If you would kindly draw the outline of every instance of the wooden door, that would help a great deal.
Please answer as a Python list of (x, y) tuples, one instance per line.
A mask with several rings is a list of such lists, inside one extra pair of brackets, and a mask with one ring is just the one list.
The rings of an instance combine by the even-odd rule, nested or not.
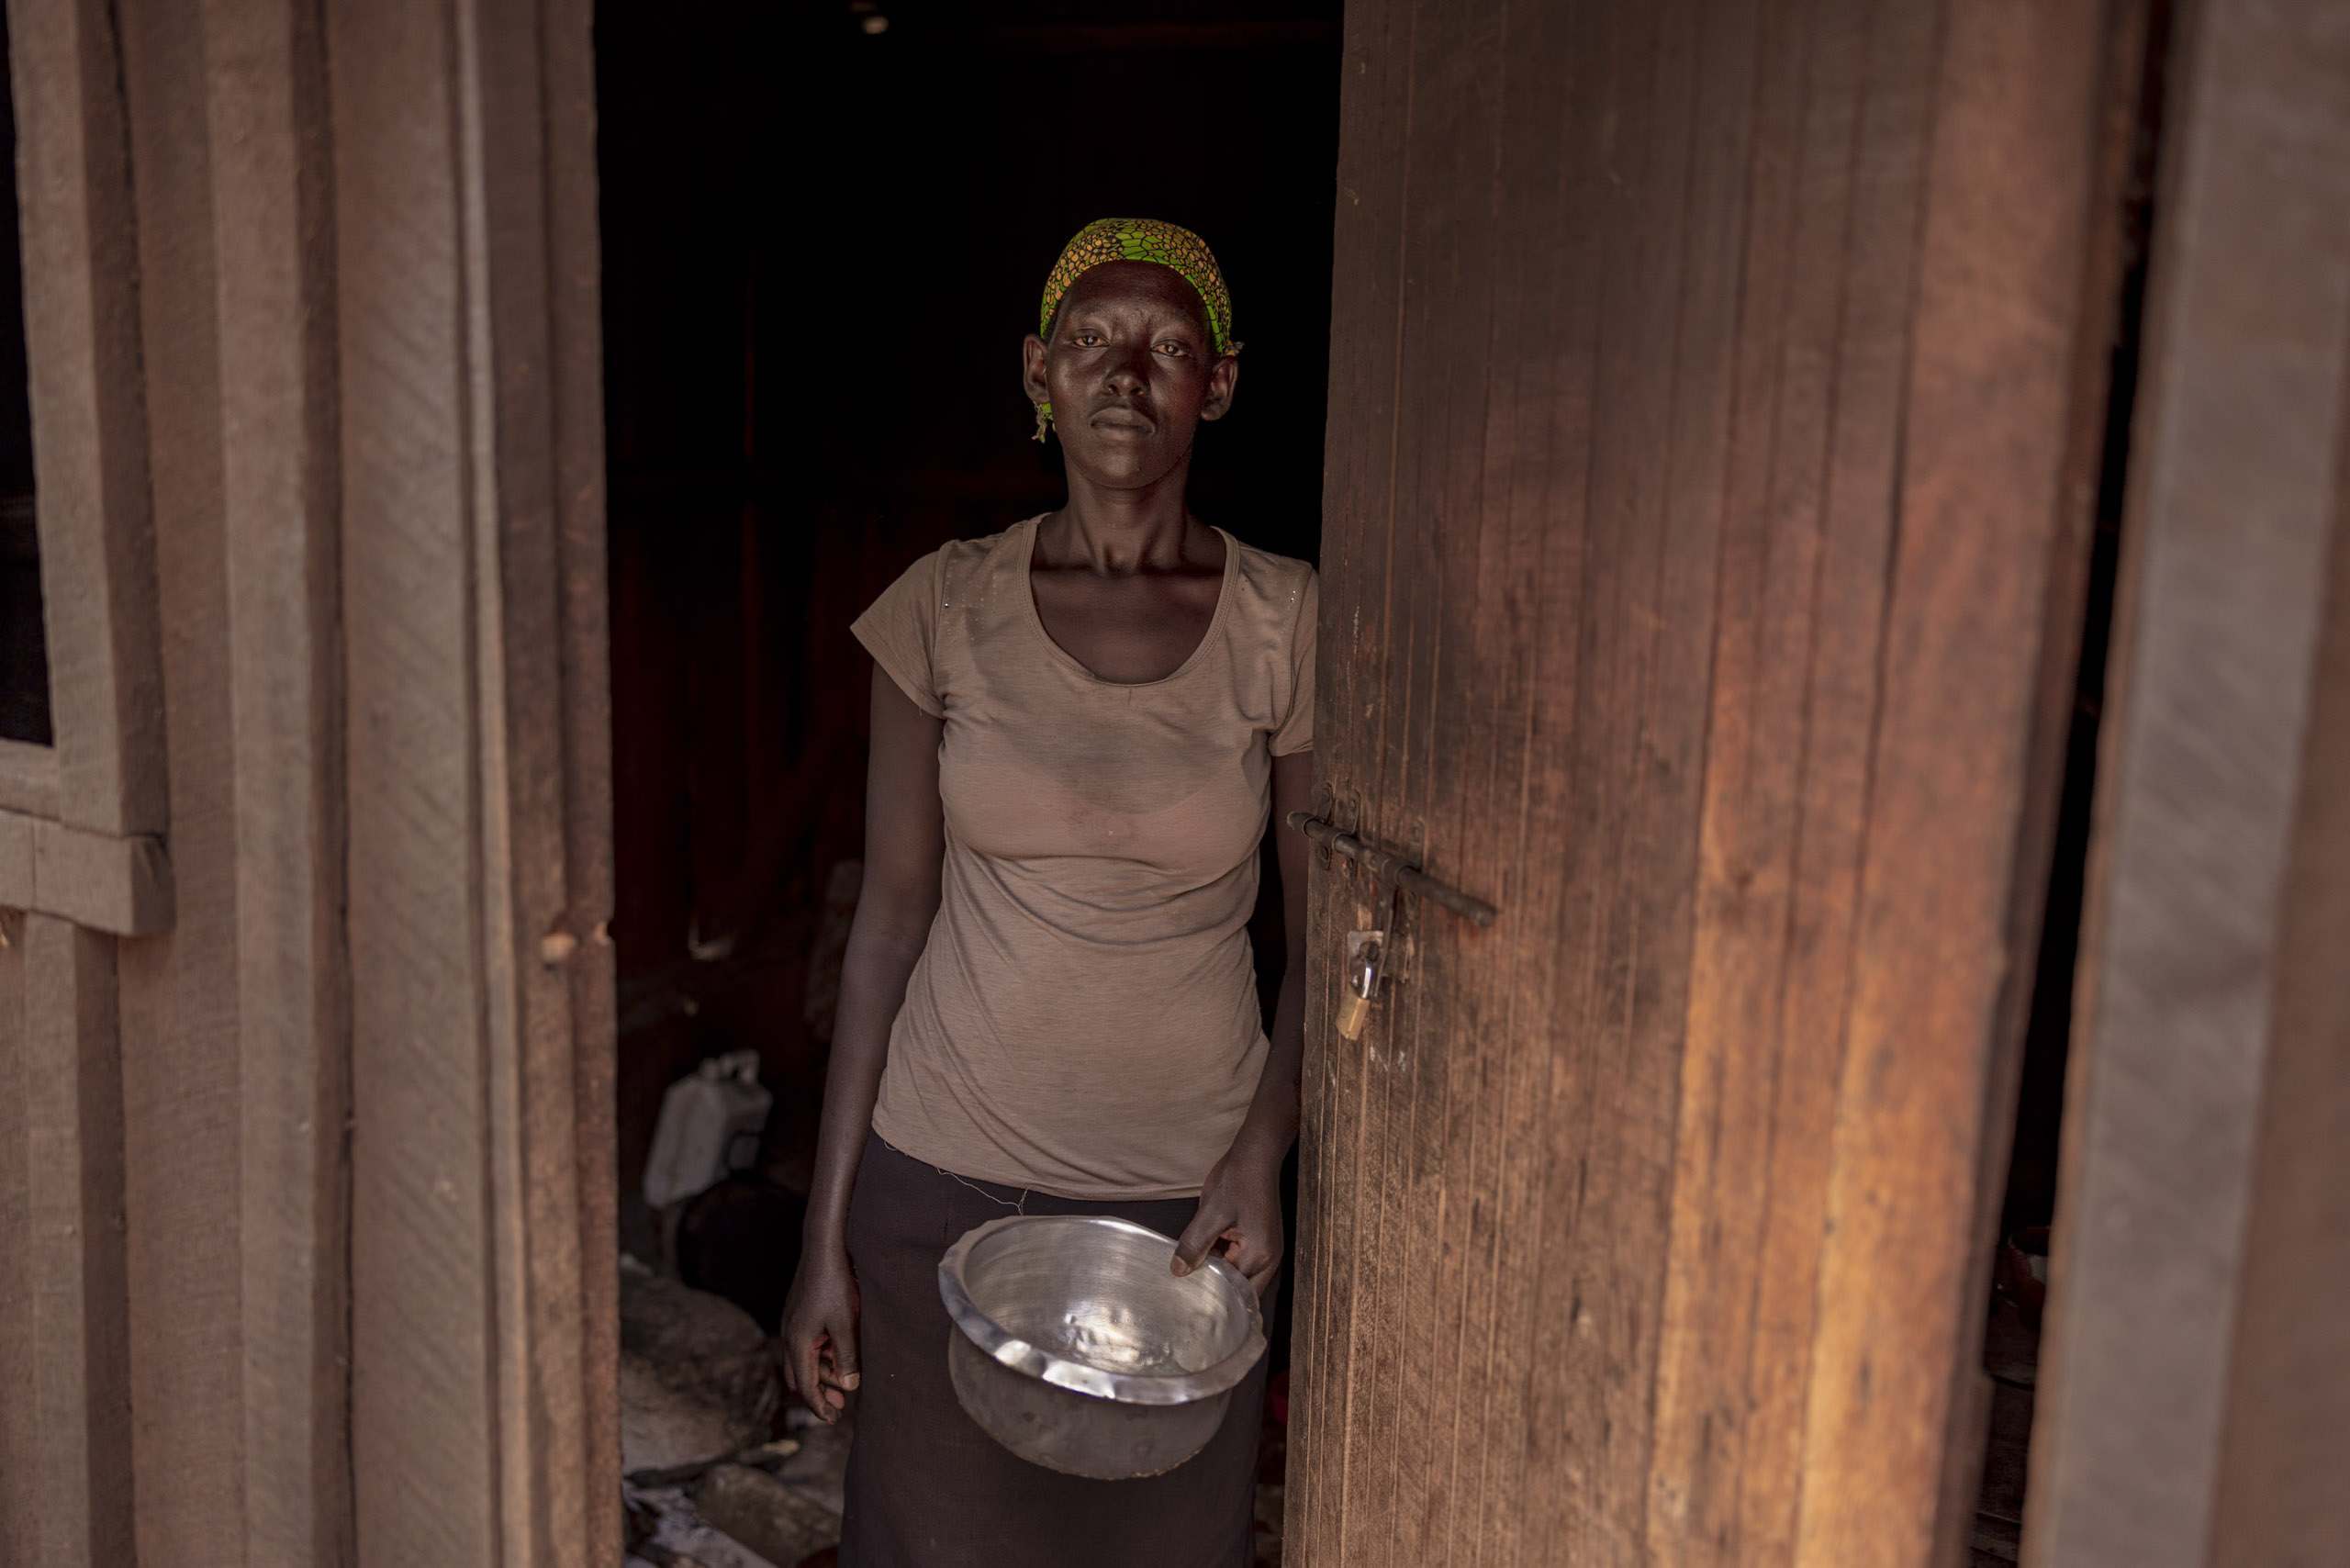
[(1398, 970), (1356, 1044), (1328, 1025), (1344, 934), (1377, 919), (1378, 890), (1343, 860), (1315, 869), (1290, 1548), (1307, 1565), (1487, 1563), (1926, 1566), (1973, 1507), (1983, 1271), (2040, 912), (2105, 396), (2121, 162), (2137, 82), (2138, 9), (2082, 0), (1460, 3), (1360, 0), (1348, 22), (1325, 531), (1319, 767), (1332, 814), (1502, 909), (1490, 931), (1406, 902)]

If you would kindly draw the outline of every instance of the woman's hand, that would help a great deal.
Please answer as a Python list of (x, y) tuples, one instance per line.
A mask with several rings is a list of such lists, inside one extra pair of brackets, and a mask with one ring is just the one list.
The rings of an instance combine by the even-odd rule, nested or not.
[(859, 1382), (857, 1346), (858, 1292), (845, 1248), (838, 1244), (810, 1248), (802, 1256), (783, 1313), (784, 1375), (787, 1385), (818, 1417), (829, 1424), (836, 1421)]
[(1247, 1277), (1261, 1297), (1276, 1277), (1286, 1249), (1279, 1183), (1285, 1148), (1273, 1148), (1269, 1142), (1251, 1139), (1245, 1134), (1214, 1167), (1203, 1183), (1196, 1214), (1180, 1239), (1171, 1266), (1177, 1276), (1188, 1274), (1212, 1251), (1223, 1257)]

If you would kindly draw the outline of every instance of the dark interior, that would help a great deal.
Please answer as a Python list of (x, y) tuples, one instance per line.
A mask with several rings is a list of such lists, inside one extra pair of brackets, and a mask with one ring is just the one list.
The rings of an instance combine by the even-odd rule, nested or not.
[[(11, 221), (0, 241), (0, 739), (46, 745), (52, 742), (48, 663), (34, 511), (34, 476), (23, 299), (21, 247), (17, 225)], [(16, 214), (16, 136), (6, 50), (5, 17), (0, 17), (0, 213)]]
[[(1269, 4), (695, 5), (607, 0), (598, 7), (621, 995), (619, 1123), (624, 1246), (736, 1299), (772, 1327), (796, 1249), (840, 959), (860, 853), (867, 662), (846, 626), (900, 571), (946, 539), (988, 535), (1061, 500), (1058, 454), (1036, 444), (1016, 367), (1047, 270), (1069, 236), (1098, 216), (1159, 216), (1205, 235), (1230, 279), (1245, 371), (1234, 415), (1203, 431), (1192, 476), (1194, 510), (1255, 544), (1311, 559), (1318, 538), (1337, 114), (1338, 6), (1331, 0)], [(776, 1103), (758, 1165), (658, 1226), (638, 1187), (664, 1088), (703, 1057), (755, 1047)], [(1269, 877), (1259, 917), (1260, 980), (1270, 998), (1281, 965), (1276, 889)]]

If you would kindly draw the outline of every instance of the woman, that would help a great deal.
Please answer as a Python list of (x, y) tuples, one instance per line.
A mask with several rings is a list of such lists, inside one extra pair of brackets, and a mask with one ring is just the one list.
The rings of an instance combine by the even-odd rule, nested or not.
[(851, 1568), (1240, 1564), (1250, 1561), (1253, 1478), (1264, 1369), (1237, 1390), (1223, 1428), (1197, 1458), (1159, 1478), (1100, 1483), (1048, 1473), (1002, 1450), (962, 1414), (949, 1383), (936, 1260), (967, 1229), (1008, 1213), (1118, 1215), (1180, 1238), (1170, 1267), (1180, 1275), (1215, 1250), (1267, 1292), (1283, 1255), (1278, 1175), (1299, 1119), (1304, 857), (1299, 835), (1280, 835), (1290, 957), (1270, 1038), (1260, 1026), (1248, 934), (1263, 834), (1310, 795), (1316, 586), (1309, 566), (1248, 548), (1188, 513), (1187, 475), (1197, 426), (1229, 410), (1238, 371), (1227, 293), (1207, 246), (1185, 230), (1146, 220), (1102, 220), (1079, 233), (1052, 272), (1023, 366), (1040, 438), (1057, 429), (1065, 453), (1068, 504), (993, 537), (950, 544), (912, 566), (855, 625), (875, 661), (865, 885), (847, 950), (802, 1260), (783, 1325), (790, 1385), (828, 1422), (860, 1391), (840, 1560)]

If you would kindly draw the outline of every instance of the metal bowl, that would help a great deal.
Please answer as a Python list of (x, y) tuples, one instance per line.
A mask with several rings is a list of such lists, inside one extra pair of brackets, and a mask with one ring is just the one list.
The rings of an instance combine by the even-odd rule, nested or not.
[(1254, 1288), (1228, 1262), (1214, 1257), (1183, 1278), (1169, 1271), (1175, 1241), (1141, 1226), (1110, 1217), (1035, 1215), (1003, 1217), (970, 1230), (947, 1251), (939, 1264), (940, 1293), (955, 1327), (948, 1338), (949, 1369), (959, 1401), (975, 1422), (1016, 1455), (1049, 1469), (1097, 1480), (1160, 1474), (1192, 1458), (1217, 1431), (1235, 1387), (1248, 1376), (1267, 1348)]

